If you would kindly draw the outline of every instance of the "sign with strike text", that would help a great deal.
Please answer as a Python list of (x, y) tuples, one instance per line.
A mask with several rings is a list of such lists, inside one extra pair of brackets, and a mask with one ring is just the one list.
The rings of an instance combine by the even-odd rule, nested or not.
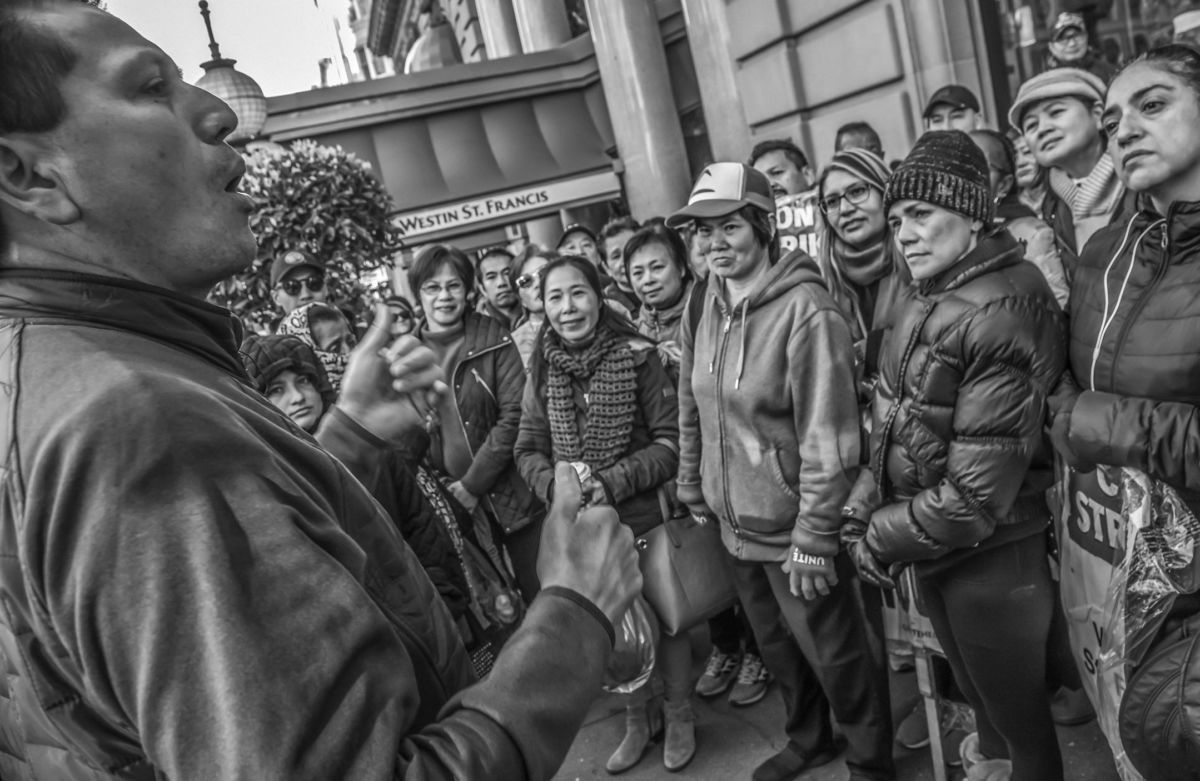
[(458, 231), (467, 228), (481, 228), (487, 223), (505, 223), (526, 219), (534, 212), (541, 212), (582, 202), (616, 196), (620, 193), (619, 181), (612, 171), (603, 171), (571, 179), (548, 183), (400, 214), (392, 216), (392, 223), (399, 227), (406, 239)]
[(817, 229), (820, 218), (816, 201), (816, 190), (812, 190), (803, 193), (776, 198), (776, 225), (779, 235), (782, 254), (786, 255), (796, 249), (801, 249), (814, 258), (817, 253)]

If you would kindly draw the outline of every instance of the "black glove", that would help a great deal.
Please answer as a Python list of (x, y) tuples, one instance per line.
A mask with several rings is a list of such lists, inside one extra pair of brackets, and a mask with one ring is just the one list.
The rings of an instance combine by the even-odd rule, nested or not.
[(870, 550), (864, 539), (861, 538), (847, 544), (847, 552), (856, 569), (861, 580), (881, 589), (895, 589), (895, 583), (888, 575), (887, 571)]

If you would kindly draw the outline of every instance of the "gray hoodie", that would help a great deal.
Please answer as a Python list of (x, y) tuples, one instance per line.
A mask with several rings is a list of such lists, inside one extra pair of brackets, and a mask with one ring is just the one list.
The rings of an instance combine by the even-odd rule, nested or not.
[(816, 264), (802, 253), (777, 262), (743, 301), (730, 308), (722, 279), (709, 276), (702, 314), (694, 329), (687, 317), (680, 332), (683, 351), (680, 385), (680, 492), (699, 486), (709, 507), (720, 517), (723, 540), (734, 557), (754, 561), (783, 561), (791, 544), (813, 555), (834, 555), (838, 550), (841, 510), (860, 464), (860, 428), (855, 392), (854, 355), (849, 327), (822, 281)]

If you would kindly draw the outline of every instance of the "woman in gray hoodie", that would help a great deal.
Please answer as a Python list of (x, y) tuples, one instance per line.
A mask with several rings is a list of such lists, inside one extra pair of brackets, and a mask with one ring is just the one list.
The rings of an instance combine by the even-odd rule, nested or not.
[(829, 716), (831, 709), (849, 742), (846, 760), (853, 779), (892, 779), (890, 719), (884, 673), (868, 652), (864, 620), (852, 591), (853, 566), (840, 547), (841, 510), (860, 463), (860, 428), (854, 389), (854, 356), (850, 329), (811, 258), (799, 253), (780, 263), (770, 186), (764, 175), (740, 163), (717, 163), (704, 168), (686, 206), (667, 220), (671, 226), (692, 222), (706, 252), (710, 271), (699, 321), (683, 323), (680, 392), (681, 452), (677, 494), (697, 516), (718, 517), (724, 543), (732, 556), (739, 595), (767, 666), (784, 690), (788, 746), (754, 770), (755, 781), (787, 780), (837, 757)]

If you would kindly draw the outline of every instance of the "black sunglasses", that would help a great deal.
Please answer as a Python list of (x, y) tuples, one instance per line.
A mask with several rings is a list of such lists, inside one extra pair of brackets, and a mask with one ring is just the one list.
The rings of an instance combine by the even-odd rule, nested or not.
[(309, 292), (314, 293), (320, 292), (324, 289), (326, 281), (324, 275), (315, 275), (297, 279), (293, 279), (285, 280), (279, 283), (279, 287), (287, 294), (291, 296), (299, 295), (302, 287), (306, 287)]

